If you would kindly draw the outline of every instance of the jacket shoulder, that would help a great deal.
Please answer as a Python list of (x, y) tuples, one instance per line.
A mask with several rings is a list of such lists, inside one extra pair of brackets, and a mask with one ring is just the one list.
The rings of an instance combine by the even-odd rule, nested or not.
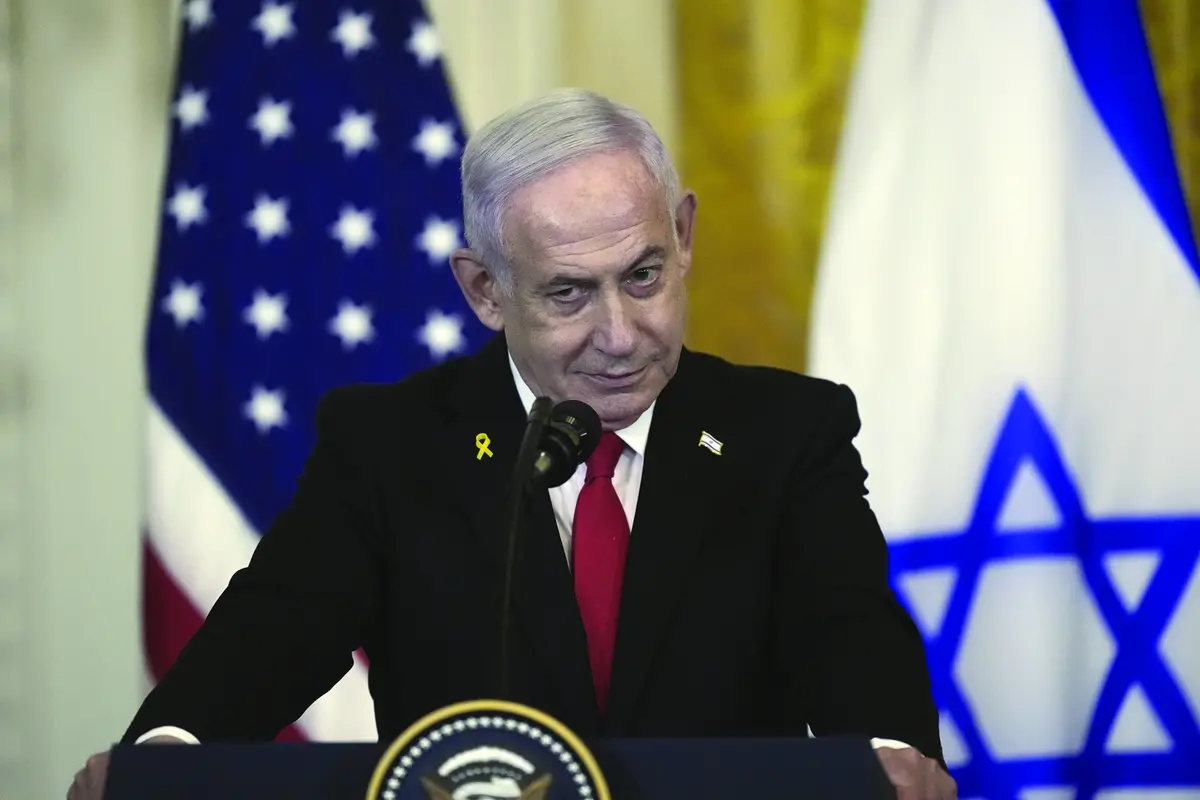
[(695, 370), (702, 381), (727, 398), (736, 401), (739, 405), (750, 404), (761, 412), (774, 413), (806, 417), (850, 414), (857, 421), (857, 404), (852, 390), (844, 384), (775, 366), (738, 364), (712, 354), (691, 352)]
[(432, 413), (436, 409), (466, 365), (467, 357), (457, 357), (432, 367), (414, 372), (398, 380), (387, 382), (358, 382), (336, 386), (326, 391), (318, 402), (315, 422), (319, 431), (334, 427), (340, 430), (353, 429), (380, 429), (380, 423), (406, 423)]

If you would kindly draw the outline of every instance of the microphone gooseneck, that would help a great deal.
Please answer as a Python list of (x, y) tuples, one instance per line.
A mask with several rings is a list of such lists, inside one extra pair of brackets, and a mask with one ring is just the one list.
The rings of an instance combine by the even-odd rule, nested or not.
[(553, 401), (546, 397), (538, 397), (531, 406), (515, 463), (507, 498), (508, 504), (505, 516), (507, 521), (506, 540), (506, 554), (502, 601), (499, 655), (499, 682), (501, 699), (509, 699), (511, 686), (510, 666), (511, 612), (512, 583), (515, 571), (516, 551), (527, 478), (540, 451), (538, 446), (553, 407)]
[(506, 554), (501, 611), (499, 682), (501, 699), (511, 699), (511, 669), (512, 585), (515, 575), (522, 510), (528, 488), (553, 488), (564, 483), (595, 450), (601, 434), (601, 423), (595, 410), (585, 403), (577, 400), (567, 400), (555, 405), (548, 397), (538, 397), (532, 405), (518, 452), (508, 492)]

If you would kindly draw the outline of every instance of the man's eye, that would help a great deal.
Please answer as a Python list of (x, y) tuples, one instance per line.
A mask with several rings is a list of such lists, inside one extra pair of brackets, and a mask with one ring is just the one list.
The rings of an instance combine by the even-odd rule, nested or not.
[(645, 285), (653, 282), (658, 276), (660, 271), (660, 267), (643, 267), (631, 272), (630, 277), (634, 283)]
[(550, 293), (550, 297), (558, 301), (565, 302), (576, 299), (578, 294), (578, 287), (566, 287)]

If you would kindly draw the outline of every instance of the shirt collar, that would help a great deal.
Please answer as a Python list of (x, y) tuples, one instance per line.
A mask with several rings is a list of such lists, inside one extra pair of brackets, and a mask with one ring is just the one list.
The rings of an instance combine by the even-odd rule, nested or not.
[[(656, 400), (630, 425), (616, 432), (625, 444), (639, 455), (644, 457), (654, 408)], [(536, 398), (520, 374), (510, 353), (509, 354), (509, 364), (517, 390), (526, 413), (528, 414)]]

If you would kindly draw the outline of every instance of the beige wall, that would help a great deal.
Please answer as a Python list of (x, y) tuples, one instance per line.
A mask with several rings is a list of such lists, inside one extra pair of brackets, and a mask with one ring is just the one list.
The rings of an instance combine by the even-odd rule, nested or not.
[(27, 0), (13, 3), (16, 91), (19, 336), (23, 423), (20, 530), (23, 558), (24, 642), (16, 654), (23, 659), (21, 760), (6, 767), (3, 777), (6, 798), (62, 797), (75, 764), (119, 734), (138, 696), (141, 672), (137, 620), (141, 370), (139, 348), (154, 229), (168, 66), (166, 4), (147, 2), (74, 2)]
[(671, 146), (676, 138), (672, 62), (671, 1), (665, 0), (431, 0), (427, 4), (440, 26), (452, 69), (452, 78), (468, 126), (475, 127), (505, 109), (557, 86), (579, 86), (594, 89), (643, 111)]
[[(11, 5), (17, 100), (9, 105), (0, 89), (0, 125), (15, 124), (16, 219), (0, 226), (0, 244), (14, 244), (13, 258), (0, 263), (0, 543), (0, 799), (61, 797), (82, 759), (119, 735), (139, 700), (143, 681), (138, 628), (138, 529), (140, 521), (142, 365), (140, 347), (158, 210), (172, 37), (165, 0), (0, 0), (0, 10)], [(469, 126), (554, 85), (588, 85), (639, 107), (674, 141), (668, 0), (430, 0), (442, 27), (453, 77)]]

